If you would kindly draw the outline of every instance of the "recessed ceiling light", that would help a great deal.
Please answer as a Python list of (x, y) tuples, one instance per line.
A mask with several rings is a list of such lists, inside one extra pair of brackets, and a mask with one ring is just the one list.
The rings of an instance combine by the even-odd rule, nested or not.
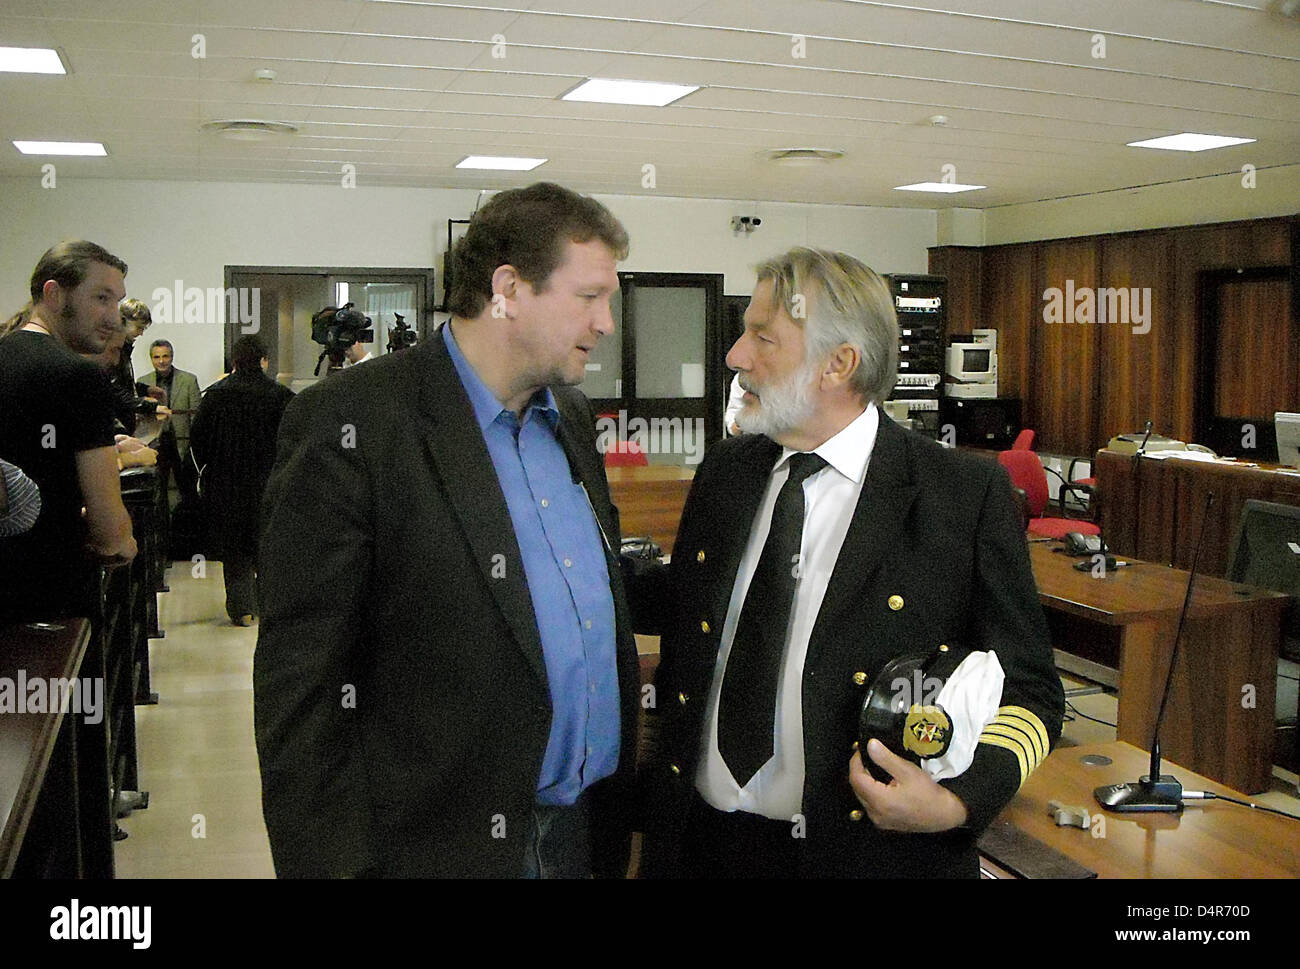
[(549, 159), (541, 158), (511, 157), (505, 156), (486, 156), (470, 155), (458, 162), (455, 167), (459, 169), (475, 169), (521, 171), (529, 171), (545, 163)]
[(789, 148), (767, 149), (763, 154), (770, 161), (788, 167), (812, 167), (824, 164), (843, 157), (844, 151), (836, 149), (810, 148), (797, 148)]
[(13, 141), (14, 146), (22, 153), (28, 155), (102, 156), (106, 156), (106, 151), (102, 143), (94, 142), (19, 141)]
[(52, 49), (11, 47), (0, 47), (0, 72), (34, 73), (41, 74), (67, 74), (66, 69), (58, 52)]
[(699, 89), (699, 85), (685, 85), (668, 83), (591, 78), (583, 82), (562, 96), (562, 100), (648, 106), (665, 106)]
[(1230, 137), (1192, 133), (1182, 133), (1178, 134), (1129, 143), (1128, 147), (1137, 147), (1196, 152), (1216, 148), (1253, 142), (1257, 139)]
[(298, 133), (298, 127), (287, 122), (257, 120), (253, 119), (212, 120), (201, 125), (201, 130), (218, 133), (222, 137), (230, 140), (247, 141), (262, 141), (281, 135)]
[(983, 189), (988, 186), (981, 185), (939, 182), (923, 182), (901, 186), (896, 186), (893, 190), (939, 193), (949, 194)]

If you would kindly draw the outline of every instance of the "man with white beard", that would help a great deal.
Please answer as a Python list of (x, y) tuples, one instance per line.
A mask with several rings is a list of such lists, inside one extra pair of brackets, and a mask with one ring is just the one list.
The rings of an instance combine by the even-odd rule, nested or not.
[[(640, 632), (661, 632), (661, 660), (656, 680), (658, 742), (646, 789), (651, 796), (642, 871), (650, 877), (978, 876), (975, 840), (1059, 738), (1064, 703), (1009, 481), (997, 463), (943, 448), (883, 416), (879, 406), (895, 385), (898, 328), (888, 287), (876, 273), (849, 255), (799, 248), (761, 264), (742, 335), (726, 356), (745, 392), (737, 423), (744, 434), (711, 447), (693, 480), (668, 573), (653, 573), (631, 591)], [(941, 648), (995, 653), (1006, 678), (965, 772), (940, 780), (874, 741), (857, 753), (859, 711), (874, 676), (896, 656)], [(862, 768), (866, 756), (893, 779), (883, 784)]]

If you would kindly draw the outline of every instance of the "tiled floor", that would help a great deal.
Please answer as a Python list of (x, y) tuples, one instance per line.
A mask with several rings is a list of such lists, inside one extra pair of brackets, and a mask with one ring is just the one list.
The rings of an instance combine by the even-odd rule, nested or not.
[(207, 563), (205, 577), (195, 578), (188, 563), (176, 563), (167, 574), (172, 592), (160, 596), (160, 622), (168, 635), (151, 643), (152, 688), (161, 696), (158, 706), (136, 708), (141, 787), (150, 792), (150, 807), (119, 822), (131, 837), (115, 845), (118, 877), (274, 877), (260, 803), (260, 782), (253, 736), (252, 663), (257, 627), (231, 627), (224, 613), (224, 587), (220, 563)]
[[(177, 563), (167, 575), (172, 591), (160, 597), (161, 621), (168, 636), (151, 644), (152, 687), (162, 696), (159, 706), (137, 708), (141, 785), (151, 793), (151, 806), (120, 822), (131, 837), (115, 846), (119, 877), (274, 877), (260, 805), (260, 785), (253, 736), (251, 674), (257, 627), (230, 627), (224, 615), (221, 564), (208, 563), (205, 577), (194, 576), (188, 563)], [(1115, 728), (1074, 715), (1064, 726), (1062, 744), (1078, 744), (1115, 739)], [(1300, 815), (1295, 775), (1276, 772), (1273, 791), (1255, 799), (1260, 803)], [(1078, 712), (1114, 724), (1117, 704), (1113, 695), (1077, 697), (1072, 702)]]

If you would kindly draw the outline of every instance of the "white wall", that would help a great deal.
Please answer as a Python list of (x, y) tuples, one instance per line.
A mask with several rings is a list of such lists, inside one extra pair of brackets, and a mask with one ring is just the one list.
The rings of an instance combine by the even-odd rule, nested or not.
[[(7, 316), (27, 302), (28, 277), (42, 251), (62, 238), (87, 238), (104, 246), (128, 262), (127, 293), (151, 304), (155, 288), (223, 286), (225, 265), (439, 267), (448, 218), (466, 218), (472, 212), (478, 193), (464, 190), (360, 187), (346, 190), (332, 185), (91, 180), (60, 180), (55, 189), (43, 189), (36, 178), (0, 178), (0, 222), (7, 240), (0, 261), (0, 314)], [(752, 285), (752, 264), (795, 244), (846, 250), (881, 272), (926, 272), (928, 246), (936, 245), (936, 217), (931, 210), (620, 196), (600, 196), (626, 226), (633, 242), (629, 260), (620, 268), (641, 271), (724, 272), (727, 293), (748, 293)], [(175, 345), (177, 366), (197, 373), (204, 387), (222, 372), (221, 319), (200, 323), (156, 322), (134, 353), (137, 374), (148, 370), (147, 340), (165, 337)], [(736, 237), (728, 227), (731, 215), (759, 214), (764, 224), (751, 235)]]
[(984, 209), (984, 244), (988, 245), (1134, 230), (1290, 215), (1300, 212), (1300, 164), (1255, 171), (1253, 188), (1246, 187), (1241, 171), (1223, 175), (1061, 199)]

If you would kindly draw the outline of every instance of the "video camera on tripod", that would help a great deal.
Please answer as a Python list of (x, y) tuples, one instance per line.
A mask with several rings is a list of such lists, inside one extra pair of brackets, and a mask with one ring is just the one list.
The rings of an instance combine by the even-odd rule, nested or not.
[(389, 339), (386, 350), (391, 353), (400, 350), (409, 348), (415, 345), (417, 338), (417, 334), (405, 321), (405, 317), (399, 313), (394, 313), (395, 323), (393, 327), (389, 332)]
[(318, 376), (321, 363), (327, 355), (330, 360), (329, 370), (341, 370), (346, 350), (357, 343), (374, 343), (374, 335), (371, 319), (353, 308), (354, 304), (350, 301), (342, 307), (326, 307), (312, 317), (312, 340), (324, 347), (313, 372), (314, 376)]

